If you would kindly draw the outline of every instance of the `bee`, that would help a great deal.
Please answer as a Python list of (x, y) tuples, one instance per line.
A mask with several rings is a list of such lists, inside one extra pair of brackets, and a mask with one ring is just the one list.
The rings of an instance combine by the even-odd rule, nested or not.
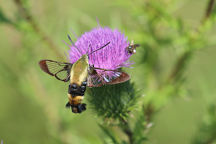
[(132, 40), (128, 47), (126, 47), (127, 52), (130, 54), (135, 54), (136, 52), (136, 48), (140, 46), (139, 44), (134, 44), (134, 41)]
[[(45, 59), (40, 61), (39, 64), (40, 67), (43, 71), (61, 81), (66, 82), (70, 81), (69, 87), (68, 90), (68, 102), (66, 105), (67, 108), (71, 108), (72, 112), (75, 113), (81, 113), (81, 112), (86, 110), (86, 104), (82, 102), (87, 85), (89, 87), (99, 87), (104, 85), (105, 84), (115, 84), (124, 82), (130, 79), (130, 77), (127, 73), (118, 71), (119, 70), (110, 70), (99, 68), (94, 67), (89, 65), (89, 55), (97, 51), (106, 47), (111, 42), (109, 42), (97, 50), (90, 52), (92, 53), (82, 55), (80, 59), (78, 59), (75, 63), (59, 62), (53, 60), (49, 60)], [(114, 77), (110, 80), (105, 81), (103, 80), (99, 82), (98, 83), (98, 79), (101, 79), (101, 76), (97, 74), (97, 73), (96, 69), (104, 71), (111, 71), (115, 72), (115, 77)], [(72, 42), (71, 38), (68, 36), (69, 40)]]

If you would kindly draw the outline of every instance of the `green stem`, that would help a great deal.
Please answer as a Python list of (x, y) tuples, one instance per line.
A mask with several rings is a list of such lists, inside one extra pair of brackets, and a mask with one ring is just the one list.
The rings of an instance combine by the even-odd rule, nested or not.
[(189, 50), (189, 51), (184, 52), (179, 58), (170, 75), (168, 78), (167, 82), (168, 84), (171, 83), (169, 84), (176, 82), (180, 79), (181, 79), (182, 76), (184, 72), (184, 70), (188, 63), (188, 59), (189, 61), (191, 57), (193, 51)]
[(149, 105), (148, 103), (146, 107), (144, 107), (144, 113), (146, 120), (147, 124), (145, 125), (147, 125), (151, 122), (153, 115), (155, 111), (151, 103), (149, 103)]
[(120, 121), (121, 122), (120, 127), (125, 134), (127, 135), (129, 142), (129, 144), (134, 144), (133, 135), (133, 133), (129, 125), (128, 121), (125, 120), (121, 118)]
[(214, 7), (215, 0), (209, 0), (206, 10), (206, 12), (203, 19), (203, 23), (209, 18), (211, 14)]
[(48, 47), (59, 57), (63, 59), (63, 55), (59, 52), (57, 47), (51, 39), (40, 29), (37, 23), (29, 12), (23, 5), (22, 0), (14, 0), (14, 1), (20, 12), (22, 17), (30, 24), (32, 28), (35, 32), (36, 33), (38, 34), (45, 43), (47, 43)]

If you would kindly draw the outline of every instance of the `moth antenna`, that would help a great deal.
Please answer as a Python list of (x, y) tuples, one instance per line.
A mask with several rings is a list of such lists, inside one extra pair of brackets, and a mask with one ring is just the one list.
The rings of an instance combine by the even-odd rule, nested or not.
[(92, 48), (90, 43), (88, 47), (87, 54), (89, 52), (89, 48), (93, 49)]
[(99, 50), (104, 48), (111, 43), (109, 42), (103, 46), (102, 47), (95, 50), (88, 54), (88, 56), (93, 53)]
[[(91, 45), (90, 43), (88, 49), (87, 53), (86, 53), (89, 58), (89, 60), (93, 58), (94, 59), (93, 57), (89, 57), (89, 54), (88, 53), (92, 50), (93, 50)], [(89, 49), (90, 49), (90, 50), (89, 51)]]
[(71, 28), (71, 30), (76, 39), (78, 39), (78, 37), (75, 31)]
[(68, 52), (64, 52), (65, 57), (66, 55), (67, 61), (70, 61), (70, 58), (68, 54), (66, 53)]
[(81, 55), (82, 55), (82, 54), (78, 47), (76, 47), (76, 46), (72, 40), (69, 34), (68, 33), (68, 38), (72, 44), (78, 51)]

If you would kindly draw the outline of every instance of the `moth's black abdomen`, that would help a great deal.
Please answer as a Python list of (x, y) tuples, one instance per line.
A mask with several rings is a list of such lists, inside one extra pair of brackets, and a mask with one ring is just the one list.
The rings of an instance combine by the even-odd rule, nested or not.
[(69, 85), (68, 93), (72, 95), (73, 96), (83, 96), (85, 92), (86, 88), (86, 86), (87, 82), (85, 82), (87, 81), (83, 82), (81, 86), (78, 86), (78, 85), (74, 83)]
[(71, 88), (76, 89), (77, 89), (77, 84), (73, 84), (72, 83)]
[(86, 86), (82, 86), (80, 87), (81, 91), (81, 92), (85, 92), (86, 88)]
[(87, 85), (87, 81), (83, 81), (85, 82), (82, 82), (82, 86), (86, 86)]
[(71, 109), (73, 113), (81, 113), (86, 110), (86, 104), (80, 104), (75, 106), (73, 105), (72, 104)]

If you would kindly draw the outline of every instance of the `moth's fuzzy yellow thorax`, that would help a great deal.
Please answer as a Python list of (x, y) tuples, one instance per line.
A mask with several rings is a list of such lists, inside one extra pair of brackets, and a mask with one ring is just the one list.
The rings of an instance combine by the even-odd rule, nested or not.
[(83, 55), (82, 57), (73, 64), (70, 74), (70, 81), (71, 85), (73, 83), (77, 83), (75, 84), (81, 85), (81, 84), (84, 80), (85, 82), (88, 76), (88, 69), (89, 65), (88, 61), (88, 57), (87, 55)]

